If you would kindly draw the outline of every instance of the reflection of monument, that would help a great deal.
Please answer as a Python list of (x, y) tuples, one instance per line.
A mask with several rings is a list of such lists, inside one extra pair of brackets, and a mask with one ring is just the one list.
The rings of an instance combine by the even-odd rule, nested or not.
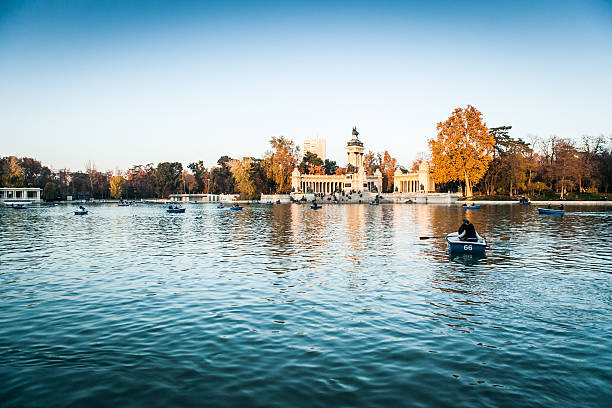
[(339, 192), (343, 192), (347, 194), (354, 192), (360, 193), (365, 192), (373, 192), (378, 193), (382, 191), (382, 174), (378, 168), (373, 174), (367, 175), (364, 168), (363, 163), (364, 150), (363, 144), (358, 138), (359, 133), (355, 126), (352, 131), (353, 138), (347, 142), (347, 148), (348, 161), (347, 174), (331, 175), (315, 175), (301, 174), (296, 167), (292, 174), (292, 190), (296, 193), (308, 193), (331, 194)]

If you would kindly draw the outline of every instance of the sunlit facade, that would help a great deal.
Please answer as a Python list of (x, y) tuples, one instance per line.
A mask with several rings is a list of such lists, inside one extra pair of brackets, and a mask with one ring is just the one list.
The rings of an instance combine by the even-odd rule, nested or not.
[(350, 194), (354, 192), (360, 193), (367, 192), (373, 192), (377, 193), (382, 191), (382, 174), (378, 168), (372, 175), (367, 175), (363, 166), (364, 152), (363, 143), (358, 138), (358, 133), (354, 128), (353, 137), (347, 144), (347, 152), (349, 168), (352, 172), (342, 175), (313, 175), (301, 174), (297, 166), (292, 173), (292, 191), (295, 193), (311, 193), (328, 195), (329, 194), (341, 193)]
[(426, 193), (435, 192), (435, 185), (432, 173), (427, 162), (424, 161), (420, 164), (417, 172), (407, 172), (398, 167), (394, 174), (393, 184), (395, 193)]

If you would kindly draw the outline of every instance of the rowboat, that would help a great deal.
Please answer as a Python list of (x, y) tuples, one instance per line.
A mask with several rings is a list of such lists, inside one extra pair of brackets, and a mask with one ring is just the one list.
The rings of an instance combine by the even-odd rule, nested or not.
[(183, 208), (174, 208), (172, 209), (167, 209), (167, 213), (173, 213), (171, 214), (180, 213), (185, 213), (185, 209)]
[(480, 209), (480, 205), (473, 205), (471, 206), (463, 206), (461, 207), (465, 210), (478, 210)]
[(218, 203), (217, 208), (221, 209), (225, 208), (223, 204), (219, 204)]
[(460, 239), (457, 232), (452, 232), (454, 233), (450, 233), (446, 236), (446, 240), (448, 247), (449, 251), (453, 253), (463, 253), (484, 254), (487, 244), (486, 240), (482, 237), (478, 236), (478, 238), (465, 240)]
[(6, 206), (8, 207), (6, 208), (15, 209), (27, 209), (27, 207), (25, 205), (21, 204), (11, 204)]
[(244, 208), (241, 206), (236, 205), (234, 206), (233, 206), (229, 209), (236, 211), (242, 210)]
[(538, 212), (539, 214), (558, 215), (564, 215), (564, 210), (546, 209), (538, 208)]
[(74, 211), (74, 215), (87, 215), (88, 213), (87, 209), (82, 211)]
[(374, 205), (379, 205), (379, 203), (377, 202), (370, 202), (370, 205), (376, 206)]
[(116, 204), (120, 207), (124, 207), (131, 206), (131, 203), (129, 202), (125, 202), (121, 201)]
[(322, 205), (315, 204), (310, 206), (312, 208), (310, 209), (317, 210), (322, 208)]
[(271, 202), (266, 202), (265, 205), (269, 205), (270, 206), (274, 204)]

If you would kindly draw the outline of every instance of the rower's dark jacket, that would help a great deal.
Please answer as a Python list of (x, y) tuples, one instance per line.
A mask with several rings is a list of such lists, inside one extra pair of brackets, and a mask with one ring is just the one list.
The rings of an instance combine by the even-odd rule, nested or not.
[(466, 230), (466, 234), (460, 239), (464, 240), (471, 239), (476, 239), (477, 237), (476, 231), (474, 225), (470, 223), (468, 224), (462, 224), (459, 229), (458, 232), (460, 236)]

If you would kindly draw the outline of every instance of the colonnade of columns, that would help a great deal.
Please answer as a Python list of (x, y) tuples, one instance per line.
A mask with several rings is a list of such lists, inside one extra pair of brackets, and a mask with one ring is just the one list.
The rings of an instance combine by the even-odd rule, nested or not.
[(419, 192), (420, 190), (419, 181), (417, 180), (406, 180), (400, 182), (399, 191), (400, 192)]
[(343, 185), (343, 181), (301, 181), (300, 185), (301, 191), (306, 192), (310, 189), (314, 193), (318, 193), (331, 194), (337, 191), (342, 191)]

